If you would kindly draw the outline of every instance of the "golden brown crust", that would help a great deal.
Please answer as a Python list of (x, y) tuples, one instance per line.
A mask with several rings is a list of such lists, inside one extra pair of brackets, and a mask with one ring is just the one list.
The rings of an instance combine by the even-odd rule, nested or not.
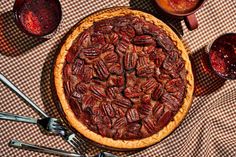
[[(179, 125), (186, 115), (191, 105), (194, 86), (194, 82), (193, 77), (191, 66), (188, 55), (183, 44), (174, 32), (165, 24), (151, 15), (140, 11), (134, 10), (124, 7), (119, 7), (105, 10), (96, 13), (86, 18), (79, 23), (73, 31), (68, 37), (65, 42), (62, 46), (59, 54), (56, 60), (54, 71), (54, 78), (56, 90), (60, 102), (63, 110), (69, 123), (78, 131), (84, 136), (89, 139), (103, 145), (115, 148), (126, 149), (134, 149), (146, 147), (152, 145), (166, 137), (168, 135)], [(143, 17), (147, 21), (151, 22), (165, 30), (167, 34), (174, 42), (176, 46), (181, 53), (182, 57), (185, 61), (185, 69), (187, 70), (187, 74), (186, 78), (187, 80), (186, 91), (186, 97), (184, 98), (182, 107), (179, 109), (178, 113), (174, 116), (174, 120), (168, 123), (163, 129), (149, 137), (141, 139), (135, 140), (116, 140), (107, 137), (103, 137), (95, 132), (91, 131), (83, 124), (78, 120), (73, 112), (70, 107), (64, 93), (63, 84), (62, 72), (66, 54), (67, 54), (68, 50), (72, 45), (74, 40), (78, 37), (81, 32), (93, 25), (94, 22), (113, 17), (118, 16), (123, 16), (129, 14), (139, 17)]]

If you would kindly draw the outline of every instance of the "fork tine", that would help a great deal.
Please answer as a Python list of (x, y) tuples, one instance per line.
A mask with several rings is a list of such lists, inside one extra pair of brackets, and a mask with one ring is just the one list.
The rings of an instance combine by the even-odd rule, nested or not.
[(75, 142), (76, 142), (80, 144), (84, 143), (81, 139), (76, 137), (75, 135), (73, 139)]
[(72, 141), (68, 141), (73, 147), (76, 152), (80, 154), (82, 154), (82, 152), (76, 144), (76, 142), (75, 142), (71, 140)]
[(66, 129), (62, 126), (58, 125), (59, 126), (55, 126), (53, 127), (57, 130), (64, 130)]
[(80, 147), (80, 143), (76, 141), (74, 139), (70, 141), (74, 143), (74, 144), (77, 148)]

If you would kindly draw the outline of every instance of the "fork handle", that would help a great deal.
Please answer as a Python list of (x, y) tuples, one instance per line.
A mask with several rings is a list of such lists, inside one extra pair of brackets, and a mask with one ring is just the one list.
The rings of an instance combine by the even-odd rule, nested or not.
[(21, 116), (9, 113), (0, 112), (0, 119), (3, 120), (8, 120), (22, 122), (37, 124), (37, 119), (33, 119), (35, 118)]
[(42, 110), (30, 99), (22, 92), (12, 83), (4, 76), (0, 73), (0, 81), (1, 81), (11, 89), (15, 92), (29, 104), (40, 113), (45, 117), (50, 117)]
[(22, 142), (17, 140), (11, 140), (9, 144), (11, 146), (19, 148), (22, 148), (35, 151), (46, 153), (57, 155), (71, 157), (86, 157), (83, 155), (81, 155), (65, 151), (58, 149), (52, 148), (41, 146), (36, 145)]

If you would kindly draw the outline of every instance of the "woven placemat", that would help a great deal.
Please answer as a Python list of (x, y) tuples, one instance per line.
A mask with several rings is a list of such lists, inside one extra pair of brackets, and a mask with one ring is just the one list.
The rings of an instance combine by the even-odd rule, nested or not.
[[(236, 81), (225, 81), (212, 75), (208, 72), (204, 72), (202, 65), (202, 59), (204, 55), (204, 47), (212, 40), (216, 37), (226, 32), (236, 32), (236, 0), (220, 0), (216, 1), (212, 0), (208, 0), (203, 7), (196, 14), (199, 21), (199, 29), (192, 31), (188, 31), (183, 21), (164, 16), (155, 6), (153, 1), (147, 0), (98, 0), (94, 1), (82, 0), (78, 1), (72, 0), (61, 0), (63, 11), (63, 24), (58, 34), (49, 40), (45, 41), (29, 37), (22, 33), (13, 22), (12, 9), (14, 0), (0, 0), (0, 71), (36, 103), (50, 115), (56, 117), (60, 117), (52, 100), (50, 85), (50, 75), (53, 58), (59, 43), (62, 38), (69, 29), (84, 17), (92, 13), (101, 9), (116, 6), (129, 6), (144, 10), (153, 14), (165, 22), (175, 27), (183, 36), (183, 40), (189, 51), (192, 61), (195, 74), (196, 90), (192, 106), (187, 116), (178, 128), (169, 136), (157, 144), (138, 152), (114, 153), (121, 156), (151, 156), (166, 157), (209, 156), (230, 157), (236, 156)], [(43, 134), (40, 129), (36, 126), (29, 124), (5, 121), (0, 120), (0, 157), (30, 157), (39, 156), (47, 157), (54, 156), (30, 151), (13, 148), (8, 146), (9, 139), (16, 139), (40, 145), (62, 149), (69, 151), (73, 151), (71, 147), (64, 141), (60, 137)], [(0, 111), (38, 118), (38, 114), (28, 106), (10, 90), (2, 84), (0, 84)], [(98, 148), (84, 144), (87, 153), (92, 154), (99, 152)]]

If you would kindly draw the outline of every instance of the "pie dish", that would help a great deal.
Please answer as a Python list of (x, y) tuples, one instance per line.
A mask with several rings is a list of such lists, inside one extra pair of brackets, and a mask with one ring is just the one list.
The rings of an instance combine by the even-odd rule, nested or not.
[(57, 96), (66, 119), (72, 127), (85, 137), (101, 145), (113, 148), (124, 149), (134, 149), (143, 148), (155, 144), (171, 133), (181, 122), (187, 113), (191, 105), (194, 85), (192, 70), (188, 55), (183, 44), (173, 31), (165, 24), (150, 14), (124, 7), (118, 7), (101, 11), (87, 17), (75, 26), (63, 43), (54, 65), (54, 83)]

